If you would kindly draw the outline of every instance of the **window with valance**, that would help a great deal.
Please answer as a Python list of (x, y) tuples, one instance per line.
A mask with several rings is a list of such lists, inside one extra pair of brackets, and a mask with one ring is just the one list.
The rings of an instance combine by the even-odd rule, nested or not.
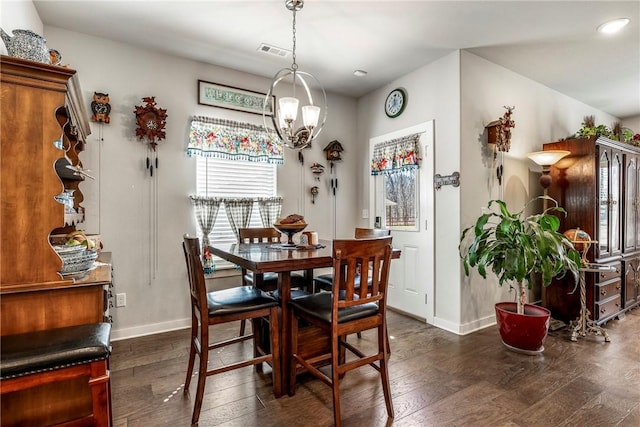
[(263, 127), (247, 123), (202, 116), (194, 116), (191, 123), (187, 151), (187, 155), (236, 160), (241, 160), (279, 164), (283, 164), (283, 146), (281, 141)]
[(419, 167), (419, 146), (420, 134), (418, 133), (379, 143), (374, 146), (371, 164), (371, 175), (379, 175), (383, 174), (387, 175), (406, 170)]

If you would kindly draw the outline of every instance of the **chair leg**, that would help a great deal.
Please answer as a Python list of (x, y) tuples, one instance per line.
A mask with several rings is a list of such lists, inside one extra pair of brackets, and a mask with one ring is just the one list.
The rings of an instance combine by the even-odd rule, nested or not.
[(244, 319), (240, 321), (240, 327), (239, 336), (244, 336), (245, 332), (245, 326), (246, 322)]
[[(192, 424), (196, 424), (198, 421), (201, 409), (207, 374), (208, 362), (208, 347), (209, 343), (208, 338), (208, 333), (201, 337), (201, 343), (200, 361), (196, 394), (194, 408), (192, 418)], [(207, 327), (206, 325), (203, 329)]]
[(339, 344), (340, 337), (336, 335), (335, 330), (332, 334), (332, 383), (331, 381), (333, 399), (334, 423), (335, 427), (342, 427), (340, 404), (339, 386), (340, 378), (344, 375), (340, 375), (338, 369), (341, 364), (344, 360), (341, 354), (343, 350), (339, 350), (342, 348)]
[(362, 338), (362, 334), (361, 332), (357, 332), (357, 338), (360, 339)]
[(379, 355), (380, 353), (383, 357), (380, 361), (380, 373), (383, 390), (387, 412), (389, 418), (394, 418), (394, 411), (390, 391), (390, 387), (388, 371), (388, 364), (389, 352), (386, 322), (378, 328)]
[[(262, 329), (260, 324), (262, 320), (261, 318), (252, 318), (253, 343), (253, 357), (255, 358), (259, 357), (261, 353), (260, 354), (259, 348), (262, 340), (263, 341), (261, 333)], [(261, 373), (263, 372), (263, 367), (262, 363), (257, 363), (259, 364), (254, 365), (256, 372)], [(245, 320), (242, 320), (242, 324), (244, 325)], [(262, 350), (266, 352), (266, 349), (262, 349)]]
[(187, 393), (189, 388), (192, 376), (195, 359), (196, 350), (195, 341), (196, 336), (197, 338), (198, 328), (197, 319), (192, 315), (192, 323), (190, 345), (190, 351), (188, 363), (188, 367), (185, 382), (184, 389), (184, 393)]

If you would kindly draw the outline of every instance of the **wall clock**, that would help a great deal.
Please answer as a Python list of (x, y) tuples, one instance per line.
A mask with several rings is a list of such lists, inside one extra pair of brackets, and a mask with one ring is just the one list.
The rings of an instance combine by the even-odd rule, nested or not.
[(404, 110), (406, 106), (407, 102), (407, 96), (405, 91), (400, 88), (396, 88), (389, 93), (385, 101), (385, 112), (388, 117), (393, 118), (398, 117)]

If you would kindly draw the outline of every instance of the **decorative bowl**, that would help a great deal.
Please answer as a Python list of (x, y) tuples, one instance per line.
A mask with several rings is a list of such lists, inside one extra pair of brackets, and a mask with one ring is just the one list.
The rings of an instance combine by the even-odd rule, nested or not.
[(293, 241), (293, 235), (303, 230), (307, 227), (307, 223), (302, 223), (284, 224), (274, 223), (273, 226), (279, 231), (284, 234), (288, 235), (288, 240), (286, 244), (290, 246), (295, 244)]
[(76, 255), (67, 257), (63, 257), (63, 266), (59, 273), (64, 274), (62, 275), (75, 273), (83, 271), (88, 270), (92, 267), (98, 255), (97, 251), (93, 250), (88, 250), (82, 253)]

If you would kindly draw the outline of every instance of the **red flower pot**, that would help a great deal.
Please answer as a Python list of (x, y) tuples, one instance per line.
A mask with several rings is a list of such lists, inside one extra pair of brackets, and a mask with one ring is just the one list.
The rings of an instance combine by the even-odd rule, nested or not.
[(547, 335), (550, 317), (550, 311), (543, 307), (527, 304), (525, 304), (525, 314), (517, 314), (517, 302), (501, 302), (495, 304), (496, 318), (502, 340), (506, 347), (514, 350), (532, 354), (536, 354), (544, 351), (543, 342)]

